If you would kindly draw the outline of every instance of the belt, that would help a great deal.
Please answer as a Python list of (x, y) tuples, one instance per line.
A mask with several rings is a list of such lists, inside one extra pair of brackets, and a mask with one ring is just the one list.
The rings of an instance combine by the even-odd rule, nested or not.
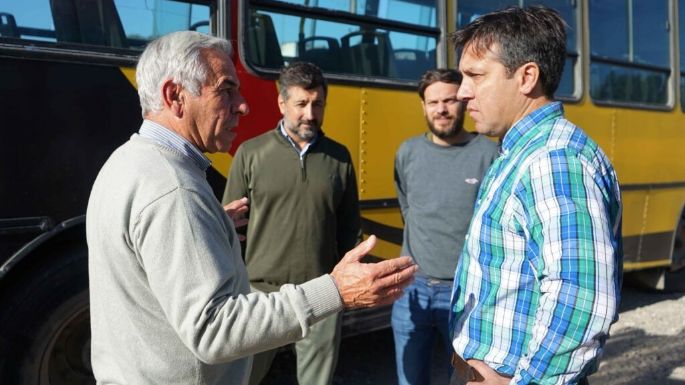
[(476, 380), (476, 375), (474, 369), (461, 357), (457, 353), (453, 352), (451, 360), (451, 364), (454, 369), (452, 377), (450, 381), (450, 385), (456, 385), (460, 383), (464, 383)]

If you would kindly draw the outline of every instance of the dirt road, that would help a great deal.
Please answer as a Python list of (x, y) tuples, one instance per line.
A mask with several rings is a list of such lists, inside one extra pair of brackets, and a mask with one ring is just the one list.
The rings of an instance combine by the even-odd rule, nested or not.
[[(685, 385), (685, 294), (663, 294), (625, 287), (619, 321), (612, 327), (611, 334), (599, 372), (590, 377), (590, 385)], [(382, 331), (345, 339), (341, 346), (341, 356), (334, 380), (334, 385), (393, 385), (397, 383), (392, 335), (388, 329)], [(280, 355), (264, 385), (293, 385), (297, 383), (294, 373), (294, 356), (287, 352)], [(446, 374), (433, 370), (433, 384), (446, 384)], [(435, 359), (446, 359), (446, 354), (436, 348)]]

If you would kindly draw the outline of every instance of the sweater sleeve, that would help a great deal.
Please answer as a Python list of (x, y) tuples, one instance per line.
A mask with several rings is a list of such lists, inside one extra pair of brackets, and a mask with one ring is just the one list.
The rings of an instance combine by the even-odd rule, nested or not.
[(306, 336), (312, 324), (325, 317), (342, 310), (342, 303), (332, 277), (325, 275), (298, 286), (286, 285), (278, 292), (269, 294), (259, 293), (244, 294), (249, 291), (245, 269), (236, 246), (237, 239), (231, 225), (213, 197), (179, 188), (161, 197), (143, 210), (133, 228), (133, 239), (151, 291), (158, 301), (166, 318), (186, 347), (201, 361), (212, 364), (230, 361), (293, 342)]
[(358, 191), (354, 167), (350, 161), (345, 170), (346, 173), (345, 178), (346, 182), (344, 188), (343, 196), (340, 204), (337, 210), (337, 233), (338, 257), (341, 258), (362, 240), (362, 235)]

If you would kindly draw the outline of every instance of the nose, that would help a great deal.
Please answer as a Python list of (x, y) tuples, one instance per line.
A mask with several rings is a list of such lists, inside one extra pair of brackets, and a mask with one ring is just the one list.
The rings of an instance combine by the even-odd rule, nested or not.
[(312, 103), (308, 103), (304, 109), (303, 110), (303, 119), (309, 121), (313, 120), (313, 107)]
[(233, 112), (242, 116), (244, 116), (248, 114), (250, 110), (248, 105), (246, 101), (243, 96), (240, 93), (234, 105)]
[(457, 99), (460, 101), (467, 101), (471, 99), (473, 99), (473, 95), (472, 86), (469, 80), (468, 81), (465, 75), (462, 82), (462, 83), (459, 87), (459, 88), (457, 92)]

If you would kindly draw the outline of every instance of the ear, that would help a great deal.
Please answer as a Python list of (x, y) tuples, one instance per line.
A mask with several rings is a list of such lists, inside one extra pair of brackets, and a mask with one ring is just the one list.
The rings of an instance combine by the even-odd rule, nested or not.
[(166, 80), (162, 86), (162, 93), (164, 109), (168, 109), (177, 117), (182, 117), (184, 110), (184, 95), (183, 90), (181, 86), (176, 84), (171, 80)]
[(283, 115), (285, 115), (285, 100), (281, 94), (279, 92), (278, 99), (278, 104), (280, 112)]
[(529, 62), (524, 64), (517, 70), (520, 81), (520, 90), (522, 94), (526, 95), (530, 95), (539, 85), (539, 81), (540, 71), (539, 66), (533, 62)]

